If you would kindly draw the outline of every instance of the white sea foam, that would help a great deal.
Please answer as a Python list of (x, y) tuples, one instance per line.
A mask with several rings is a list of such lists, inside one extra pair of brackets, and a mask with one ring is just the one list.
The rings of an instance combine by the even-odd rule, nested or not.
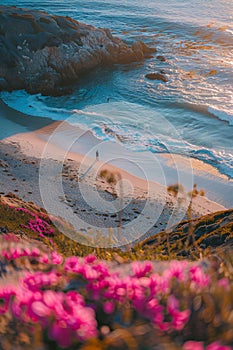
[(0, 97), (9, 107), (26, 114), (37, 117), (43, 117), (50, 118), (53, 120), (62, 120), (68, 117), (69, 111), (61, 108), (50, 107), (46, 105), (44, 101), (44, 97), (39, 94), (31, 95), (26, 92), (27, 91), (21, 90), (10, 92), (1, 92)]
[(227, 121), (229, 124), (229, 125), (233, 126), (233, 104), (232, 106), (232, 112), (228, 111), (230, 110), (221, 109), (221, 110), (215, 107), (208, 107), (208, 111), (212, 114), (216, 116), (218, 118), (223, 121)]

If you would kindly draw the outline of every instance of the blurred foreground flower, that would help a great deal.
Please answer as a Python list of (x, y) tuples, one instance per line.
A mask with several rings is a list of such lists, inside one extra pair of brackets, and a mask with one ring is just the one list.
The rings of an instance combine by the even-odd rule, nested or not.
[[(224, 276), (223, 269), (214, 271), (210, 264), (196, 263), (191, 263), (187, 261), (172, 261), (163, 265), (152, 261), (141, 262), (137, 261), (126, 265), (122, 264), (120, 269), (114, 269), (112, 265), (97, 259), (93, 254), (85, 257), (69, 257), (65, 259), (58, 253), (38, 244), (34, 241), (27, 241), (19, 240), (13, 234), (0, 238), (0, 258), (3, 269), (0, 287), (0, 317), (27, 329), (34, 327), (41, 330), (43, 341), (51, 350), (58, 347), (75, 349), (91, 342), (94, 337), (103, 349), (114, 349), (115, 334), (118, 334), (123, 344), (137, 344), (139, 349), (150, 349), (151, 344), (158, 345), (163, 338), (171, 341), (178, 350), (182, 346), (184, 350), (230, 350), (233, 339), (232, 329), (233, 325), (232, 313), (233, 299), (233, 290), (230, 279), (229, 273)], [(145, 330), (138, 332), (138, 328), (148, 326)], [(127, 349), (126, 345), (122, 345), (122, 349)]]

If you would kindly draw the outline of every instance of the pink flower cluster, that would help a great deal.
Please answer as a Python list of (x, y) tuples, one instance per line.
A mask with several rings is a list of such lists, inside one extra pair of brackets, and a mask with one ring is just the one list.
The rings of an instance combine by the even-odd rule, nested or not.
[[(61, 347), (77, 346), (76, 344), (98, 336), (102, 326), (112, 327), (111, 322), (114, 323), (119, 312), (126, 305), (132, 309), (135, 320), (151, 323), (160, 333), (173, 334), (172, 332), (183, 332), (191, 317), (190, 298), (211, 290), (211, 281), (201, 264), (182, 261), (173, 261), (163, 266), (160, 272), (156, 272), (156, 262), (134, 262), (121, 268), (117, 268), (97, 259), (93, 254), (84, 258), (74, 257), (63, 259), (61, 255), (54, 251), (46, 253), (29, 243), (24, 246), (12, 237), (12, 242), (5, 237), (0, 257), (5, 259), (32, 258), (39, 262), (37, 272), (34, 263), (34, 269), (24, 272), (18, 283), (0, 286), (0, 314), (10, 314), (24, 324), (38, 323), (50, 339), (54, 340)], [(187, 341), (183, 346), (183, 350), (228, 350), (232, 349), (217, 342), (207, 345), (201, 342)], [(229, 281), (225, 278), (221, 278), (218, 283), (219, 288), (229, 287)], [(125, 269), (131, 273), (124, 273)]]
[[(89, 257), (82, 259), (75, 257), (71, 257), (66, 260), (64, 267), (65, 271), (74, 273), (83, 278), (86, 282), (86, 288), (89, 293), (89, 297), (93, 300), (102, 300), (104, 311), (108, 314), (113, 313), (118, 303), (123, 304), (129, 302), (134, 310), (140, 315), (147, 318), (157, 327), (163, 331), (182, 330), (189, 318), (191, 310), (182, 308), (179, 302), (172, 293), (172, 283), (174, 279), (196, 285), (205, 288), (207, 279), (206, 275), (199, 265), (188, 267), (187, 263), (175, 261), (171, 262), (168, 269), (162, 274), (153, 273), (153, 265), (149, 262), (133, 262), (132, 267), (133, 275), (120, 277), (119, 273), (110, 272), (104, 262), (97, 261), (93, 258)], [(89, 258), (89, 265), (85, 264)], [(198, 272), (199, 279), (195, 278)]]
[[(27, 323), (31, 322), (40, 323), (43, 329), (47, 331), (50, 338), (58, 343), (62, 347), (69, 347), (73, 343), (87, 340), (88, 339), (97, 336), (97, 323), (95, 317), (95, 313), (93, 309), (86, 306), (83, 298), (77, 291), (71, 291), (66, 293), (49, 290), (42, 291), (40, 288), (35, 288), (36, 284), (33, 284), (33, 288), (24, 288), (23, 286), (17, 290), (13, 301), (11, 305), (11, 311), (14, 317), (18, 318), (22, 322)], [(37, 283), (37, 287), (48, 287), (44, 280), (42, 285)], [(41, 283), (44, 278), (40, 278)], [(26, 286), (31, 287), (31, 283)], [(38, 275), (34, 278), (37, 279)]]
[(52, 288), (57, 286), (61, 278), (61, 273), (60, 273), (56, 271), (52, 271), (45, 273), (41, 271), (37, 271), (33, 273), (25, 273), (25, 277), (23, 278), (21, 282), (25, 290), (29, 290), (33, 292), (35, 292), (40, 289), (47, 288)]
[[(14, 239), (13, 243), (14, 241), (14, 243), (18, 242), (18, 244), (13, 244), (12, 246), (12, 243), (7, 245), (2, 244), (0, 250), (1, 257), (2, 257), (8, 260), (14, 260), (20, 258), (28, 258), (37, 259), (38, 262), (45, 264), (59, 265), (63, 263), (63, 258), (60, 254), (55, 251), (52, 251), (48, 253), (46, 253), (34, 246), (29, 244), (27, 246), (26, 244), (22, 245), (19, 241), (15, 240), (15, 237), (17, 240), (17, 237), (12, 235), (11, 240)], [(4, 235), (3, 238), (4, 240), (8, 241), (7, 235)]]
[(30, 219), (28, 223), (28, 225), (22, 225), (22, 227), (32, 230), (34, 232), (39, 232), (42, 237), (45, 235), (50, 235), (54, 234), (54, 229), (50, 227), (50, 226), (47, 221), (44, 220), (39, 217), (39, 216), (32, 212), (27, 209), (23, 208), (16, 208), (17, 211), (21, 211), (26, 213), (33, 217), (33, 219)]
[(15, 246), (7, 247), (7, 249), (2, 249), (1, 252), (1, 256), (7, 259), (8, 260), (12, 260), (24, 257), (36, 258), (40, 256), (40, 250), (36, 247), (31, 248), (31, 249), (28, 247), (23, 247), (19, 245), (17, 246), (13, 245)]

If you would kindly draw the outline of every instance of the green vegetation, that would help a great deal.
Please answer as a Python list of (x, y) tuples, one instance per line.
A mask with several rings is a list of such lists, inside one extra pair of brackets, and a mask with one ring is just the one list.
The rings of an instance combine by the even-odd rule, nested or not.
[[(49, 217), (42, 208), (38, 208), (32, 203), (24, 203), (13, 194), (7, 199), (13, 203), (14, 207), (7, 205), (4, 196), (0, 200), (0, 211), (1, 223), (0, 225), (2, 232), (13, 232), (20, 237), (25, 236), (33, 240), (41, 241), (52, 249), (53, 247), (64, 256), (69, 256), (73, 255), (84, 256), (93, 252), (99, 258), (107, 260), (131, 261), (138, 260), (160, 260), (183, 259), (196, 260), (202, 257), (207, 257), (223, 250), (230, 249), (233, 243), (233, 210), (229, 210), (207, 215), (197, 219), (192, 220), (191, 224), (192, 228), (192, 233), (190, 236), (190, 221), (188, 220), (181, 223), (170, 232), (163, 231), (139, 243), (127, 250), (98, 248), (87, 246), (89, 240), (85, 241), (85, 234), (75, 232), (80, 238), (85, 244), (81, 244), (72, 240), (66, 236), (54, 226)], [(31, 218), (30, 214), (15, 210), (15, 207), (23, 207), (38, 215), (49, 223), (54, 232), (50, 237), (46, 238), (38, 236), (38, 232), (34, 232), (25, 227)], [(99, 231), (94, 239), (99, 240), (104, 239)], [(67, 223), (67, 230), (73, 230)], [(54, 242), (52, 246), (50, 239)], [(192, 243), (195, 239), (195, 244)]]

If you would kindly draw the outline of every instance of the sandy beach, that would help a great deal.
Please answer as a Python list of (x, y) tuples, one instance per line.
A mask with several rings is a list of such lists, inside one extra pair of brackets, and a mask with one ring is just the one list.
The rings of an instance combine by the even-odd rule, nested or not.
[[(44, 208), (50, 213), (62, 217), (71, 224), (79, 231), (87, 234), (99, 230), (104, 234), (109, 234), (109, 229), (118, 230), (119, 222), (119, 210), (121, 215), (122, 234), (124, 238), (133, 241), (144, 238), (168, 228), (186, 218), (186, 212), (189, 202), (188, 196), (177, 201), (172, 195), (167, 193), (167, 185), (176, 183), (177, 171), (177, 166), (179, 162), (181, 174), (186, 172), (190, 161), (184, 158), (170, 155), (158, 156), (162, 163), (156, 165), (158, 182), (150, 180), (150, 167), (145, 166), (148, 162), (144, 159), (145, 170), (140, 177), (135, 169), (144, 170), (139, 160), (135, 160), (135, 155), (117, 143), (102, 143), (93, 136), (90, 132), (75, 128), (65, 122), (54, 122), (45, 118), (34, 118), (14, 111), (1, 102), (0, 112), (5, 127), (7, 136), (1, 140), (1, 162), (0, 191), (2, 195), (12, 192), (26, 201), (31, 201)], [(192, 161), (193, 181), (198, 177), (202, 179), (202, 183), (217, 190), (216, 196), (219, 196), (228, 185), (227, 179), (215, 173), (210, 166), (206, 168), (197, 161)], [(206, 197), (198, 197), (193, 200), (193, 217), (224, 209), (227, 205), (223, 205), (223, 201), (218, 203)], [(117, 183), (115, 187), (99, 175), (103, 169), (115, 175)], [(22, 132), (14, 134), (13, 124), (19, 124)], [(99, 159), (96, 159), (96, 149), (99, 153)], [(158, 181), (163, 177), (167, 181)], [(38, 124), (33, 124), (36, 119)], [(226, 204), (228, 199), (226, 194)]]

